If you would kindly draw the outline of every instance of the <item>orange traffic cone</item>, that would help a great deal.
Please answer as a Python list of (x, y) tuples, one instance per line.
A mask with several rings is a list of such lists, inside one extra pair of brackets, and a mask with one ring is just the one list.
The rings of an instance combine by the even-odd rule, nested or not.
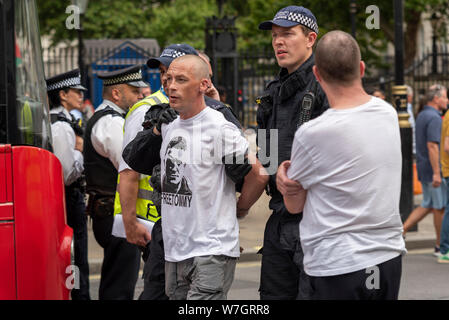
[(418, 179), (416, 164), (415, 162), (413, 165), (413, 185), (414, 195), (422, 194), (422, 186), (419, 180)]

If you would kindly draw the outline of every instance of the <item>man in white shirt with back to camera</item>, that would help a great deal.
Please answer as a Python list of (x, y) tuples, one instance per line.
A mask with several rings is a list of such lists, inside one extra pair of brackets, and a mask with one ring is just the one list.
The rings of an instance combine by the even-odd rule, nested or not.
[(361, 80), (365, 70), (357, 42), (347, 32), (333, 31), (323, 36), (316, 49), (314, 74), (327, 95), (331, 108), (317, 118), (306, 123), (296, 132), (292, 149), (292, 160), (283, 162), (278, 170), (277, 185), (283, 195), (288, 211), (294, 213), (303, 211), (303, 219), (300, 225), (301, 242), (303, 247), (305, 272), (311, 277), (312, 299), (398, 299), (403, 255), (406, 251), (402, 233), (402, 225), (399, 213), (399, 202), (401, 183), (401, 143), (397, 115), (394, 109), (382, 100), (368, 95), (363, 89)]

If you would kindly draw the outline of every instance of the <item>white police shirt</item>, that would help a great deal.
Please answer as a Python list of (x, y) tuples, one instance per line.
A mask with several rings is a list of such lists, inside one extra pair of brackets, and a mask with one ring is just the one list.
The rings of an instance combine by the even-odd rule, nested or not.
[[(96, 152), (102, 156), (109, 159), (117, 170), (118, 170), (122, 152), (123, 136), (123, 128), (125, 120), (123, 117), (115, 116), (109, 114), (100, 118), (92, 128), (91, 139), (92, 144)], [(108, 106), (119, 113), (125, 116), (126, 111), (122, 109), (112, 102), (106, 99), (104, 99), (102, 103), (98, 107), (95, 112), (101, 111)]]
[[(75, 149), (76, 141), (75, 133), (70, 124), (64, 121), (57, 121), (51, 125), (51, 130), (52, 132), (54, 153), (61, 163), (63, 169), (64, 183), (67, 186), (76, 181), (81, 175), (84, 169), (84, 165), (83, 156), (81, 152)], [(67, 120), (71, 121), (70, 113), (62, 106), (50, 110), (50, 114), (58, 114), (62, 112)]]
[(236, 215), (236, 200), (235, 185), (226, 174), (222, 159), (223, 155), (229, 155), (235, 152), (242, 155), (248, 148), (248, 143), (236, 126), (225, 119), (222, 113), (207, 107), (198, 114), (191, 118), (185, 120), (178, 118), (167, 125), (162, 125), (162, 144), (160, 152), (161, 159), (162, 205), (163, 218), (162, 223), (165, 259), (172, 262), (178, 262), (195, 256), (212, 255), (223, 255), (231, 257), (239, 257), (239, 227)]

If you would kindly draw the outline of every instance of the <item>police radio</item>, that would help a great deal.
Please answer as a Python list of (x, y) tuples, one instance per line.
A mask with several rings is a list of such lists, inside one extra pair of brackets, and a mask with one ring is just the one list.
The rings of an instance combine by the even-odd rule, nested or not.
[(297, 124), (297, 128), (298, 128), (304, 123), (310, 120), (312, 114), (312, 110), (314, 105), (315, 99), (315, 94), (310, 91), (304, 95), (304, 96), (302, 100), (299, 118), (299, 120)]

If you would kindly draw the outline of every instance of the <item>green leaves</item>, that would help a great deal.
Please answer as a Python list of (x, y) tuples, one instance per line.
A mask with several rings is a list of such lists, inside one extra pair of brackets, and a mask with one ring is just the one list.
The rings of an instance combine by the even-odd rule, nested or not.
[[(161, 47), (174, 43), (187, 43), (199, 49), (205, 48), (205, 18), (218, 14), (217, 4), (215, 0), (89, 0), (86, 16), (82, 20), (84, 38), (156, 38)], [(351, 33), (350, 0), (331, 1), (327, 0), (228, 0), (224, 2), (223, 11), (224, 15), (238, 16), (236, 23), (238, 31), (238, 46), (239, 50), (252, 49), (262, 49), (271, 50), (271, 32), (257, 30), (260, 22), (271, 19), (278, 10), (289, 5), (297, 5), (309, 8), (316, 16), (320, 30), (319, 37), (331, 30), (338, 29)], [(357, 0), (357, 39), (361, 48), (363, 58), (371, 68), (382, 67), (382, 57), (389, 43), (394, 41), (393, 0)], [(437, 12), (440, 18), (440, 30), (444, 30), (449, 17), (449, 3), (445, 0), (405, 0), (404, 5), (406, 56), (406, 67), (412, 62), (417, 50), (417, 34), (425, 12)], [(53, 44), (76, 38), (77, 30), (68, 30), (65, 26), (65, 21), (69, 15), (64, 12), (71, 1), (37, 0), (41, 33), (51, 36)], [(368, 16), (365, 9), (374, 3), (380, 9), (380, 29), (367, 29), (365, 23)], [(446, 36), (441, 32), (440, 37)]]

